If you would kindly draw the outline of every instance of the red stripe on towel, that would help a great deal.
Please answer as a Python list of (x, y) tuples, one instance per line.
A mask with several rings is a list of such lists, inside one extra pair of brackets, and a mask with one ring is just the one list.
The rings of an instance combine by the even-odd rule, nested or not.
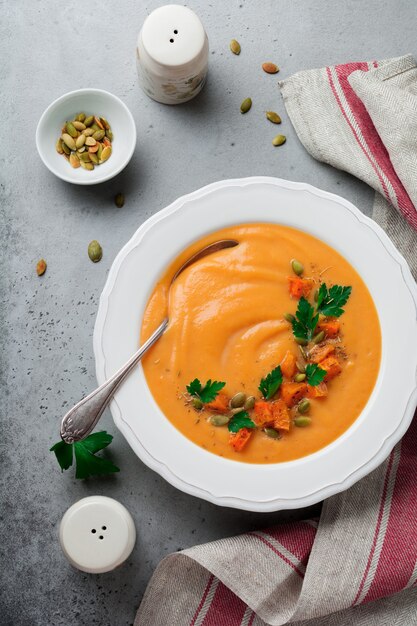
[(304, 522), (298, 522), (300, 523), (284, 524), (264, 531), (264, 533), (275, 539), (281, 544), (302, 563), (306, 566), (313, 545), (317, 530), (313, 527)]
[(223, 583), (219, 582), (211, 604), (201, 626), (219, 626), (222, 624), (229, 626), (240, 626), (247, 607), (248, 606), (227, 587)]
[(388, 524), (382, 549), (375, 575), (369, 590), (363, 602), (368, 602), (398, 592), (406, 587), (415, 569), (417, 558), (417, 484), (415, 466), (415, 455), (417, 447), (417, 414), (410, 428), (402, 440), (400, 461), (399, 462)]
[(384, 482), (379, 511), (372, 544), (365, 570), (355, 598), (351, 606), (353, 606), (358, 602), (369, 573), (381, 527), (381, 523), (386, 503), (387, 493), (390, 474), (393, 466), (394, 453), (391, 452), (388, 465), (386, 470)]
[(298, 574), (302, 578), (304, 578), (304, 573), (294, 564), (277, 549), (268, 541), (263, 537), (254, 533), (249, 533), (254, 537), (255, 537), (267, 546), (278, 556)]
[(190, 626), (194, 626), (194, 625), (203, 606), (207, 597), (210, 588), (214, 580), (214, 575), (210, 575), (207, 584), (200, 602), (190, 624)]

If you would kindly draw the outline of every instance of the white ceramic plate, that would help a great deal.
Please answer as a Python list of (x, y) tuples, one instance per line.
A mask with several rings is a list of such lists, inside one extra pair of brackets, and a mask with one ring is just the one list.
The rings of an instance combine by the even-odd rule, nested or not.
[(299, 228), (321, 239), (339, 251), (355, 268), (367, 284), (378, 310), (382, 333), (382, 359), (376, 386), (364, 410), (348, 431), (330, 445), (311, 455), (291, 462), (263, 465), (240, 463), (211, 454), (188, 440), (171, 424), (158, 407), (149, 390), (141, 366), (135, 370), (117, 393), (111, 405), (114, 421), (138, 456), (150, 467), (179, 489), (217, 504), (255, 511), (270, 511), (308, 506), (347, 488), (379, 465), (408, 428), (417, 402), (416, 376), (417, 366), (417, 288), (406, 263), (382, 230), (346, 200), (304, 184), (263, 177), (255, 177), (215, 183), (179, 199), (144, 223), (120, 252), (113, 264), (101, 297), (94, 335), (97, 377), (100, 384), (122, 365), (137, 348), (143, 310), (156, 281), (177, 254), (196, 239), (226, 226), (251, 222), (272, 222)]

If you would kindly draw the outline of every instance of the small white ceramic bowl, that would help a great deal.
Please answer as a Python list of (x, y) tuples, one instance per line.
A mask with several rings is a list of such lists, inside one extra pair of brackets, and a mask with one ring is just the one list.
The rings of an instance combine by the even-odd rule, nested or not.
[[(39, 121), (36, 132), (36, 143), (39, 154), (46, 167), (54, 174), (66, 182), (82, 185), (90, 185), (100, 183), (111, 179), (124, 169), (132, 157), (136, 143), (136, 126), (132, 115), (126, 105), (116, 96), (106, 91), (97, 89), (81, 89), (64, 94), (53, 102), (44, 112)], [(78, 112), (84, 112), (88, 115), (93, 114), (104, 117), (109, 121), (114, 137), (112, 144), (113, 150), (109, 159), (91, 171), (80, 168), (74, 169), (64, 157), (56, 152), (55, 145), (65, 121), (73, 119)]]

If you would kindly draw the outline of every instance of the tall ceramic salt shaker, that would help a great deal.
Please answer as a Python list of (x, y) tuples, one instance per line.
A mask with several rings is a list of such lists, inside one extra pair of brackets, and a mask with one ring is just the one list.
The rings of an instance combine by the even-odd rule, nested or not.
[(179, 5), (165, 5), (153, 11), (146, 19), (139, 34), (137, 48), (137, 66), (140, 83), (142, 88), (148, 96), (159, 102), (167, 104), (177, 104), (191, 100), (200, 92), (205, 82), (208, 66), (208, 39), (203, 26), (197, 15), (189, 8)]

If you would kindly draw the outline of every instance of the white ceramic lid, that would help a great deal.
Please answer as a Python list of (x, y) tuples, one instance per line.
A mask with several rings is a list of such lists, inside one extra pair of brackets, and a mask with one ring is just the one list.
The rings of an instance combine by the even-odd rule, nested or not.
[(91, 496), (78, 501), (67, 510), (61, 521), (59, 535), (61, 546), (65, 555), (73, 566), (83, 571), (91, 573), (101, 573), (111, 571), (127, 559), (135, 545), (136, 533), (132, 517), (126, 508), (120, 503), (112, 498), (101, 496)]
[(178, 5), (167, 5), (154, 10), (144, 22), (141, 33), (143, 46), (149, 56), (157, 63), (164, 66), (177, 67), (184, 66), (193, 62), (202, 52), (205, 42), (205, 33), (203, 25), (197, 15), (189, 8)]

